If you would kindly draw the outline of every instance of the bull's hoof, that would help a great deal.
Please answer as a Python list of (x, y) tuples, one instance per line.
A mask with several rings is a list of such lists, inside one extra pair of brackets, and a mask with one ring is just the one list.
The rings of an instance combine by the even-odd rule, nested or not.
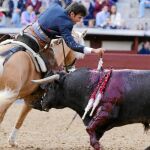
[(102, 150), (99, 143), (97, 141), (93, 146), (94, 150)]

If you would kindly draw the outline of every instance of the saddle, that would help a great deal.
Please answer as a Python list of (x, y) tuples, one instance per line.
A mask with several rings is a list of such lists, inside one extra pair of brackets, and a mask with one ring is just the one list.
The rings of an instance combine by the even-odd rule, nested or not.
[(26, 43), (29, 47), (30, 47), (37, 53), (41, 56), (45, 63), (47, 70), (55, 69), (57, 67), (57, 63), (56, 63), (52, 49), (50, 48), (50, 44), (51, 40), (47, 41), (44, 41), (39, 38), (34, 31), (33, 27), (32, 26), (28, 26), (28, 27), (24, 29), (22, 35), (19, 35), (16, 39)]
[[(34, 28), (32, 26), (28, 26), (23, 32), (23, 35), (31, 35), (33, 36), (31, 37), (36, 39), (34, 43), (36, 43), (37, 47), (36, 51), (43, 59), (46, 65), (48, 71), (49, 70), (53, 70), (60, 68), (60, 66), (64, 66), (67, 67), (65, 65), (69, 66), (74, 64), (76, 59), (75, 58), (74, 52), (67, 46), (64, 40), (60, 37), (59, 37), (56, 39), (49, 40), (45, 41), (40, 39), (38, 35), (34, 32)], [(33, 42), (31, 42), (31, 46), (33, 47)]]

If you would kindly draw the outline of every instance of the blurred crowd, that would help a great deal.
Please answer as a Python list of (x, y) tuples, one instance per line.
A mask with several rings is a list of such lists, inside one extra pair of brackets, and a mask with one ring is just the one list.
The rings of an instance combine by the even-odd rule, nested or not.
[[(4, 0), (0, 5), (1, 5), (0, 10), (0, 27), (6, 27), (10, 26), (17, 27), (22, 27), (32, 23), (37, 19), (38, 15), (39, 15), (50, 5), (55, 1), (60, 3), (64, 8), (72, 2), (76, 1), (80, 2), (84, 4), (88, 11), (88, 13), (86, 17), (79, 23), (75, 26), (82, 27), (97, 27), (107, 29), (124, 29), (128, 28), (126, 24), (126, 22), (123, 18), (121, 13), (119, 11), (118, 13), (117, 4), (118, 0)], [(139, 3), (139, 17), (143, 17), (144, 15), (144, 8), (146, 7), (150, 7), (150, 0), (140, 0)], [(8, 22), (9, 19), (9, 24)]]
[(142, 43), (142, 47), (139, 49), (138, 54), (150, 54), (150, 41), (146, 40)]
[(60, 3), (64, 8), (72, 2), (75, 1), (79, 1), (84, 4), (87, 9), (88, 13), (86, 17), (81, 22), (76, 25), (81, 27), (85, 26), (90, 27), (113, 28), (113, 29), (118, 28), (125, 28), (125, 24), (123, 18), (122, 20), (121, 14), (117, 11), (117, 7), (116, 4), (117, 0), (60, 0), (10, 0), (6, 0), (1, 4), (0, 13), (0, 27), (4, 27), (9, 25), (6, 18), (9, 18), (10, 22), (10, 25), (16, 27), (22, 27), (32, 23), (37, 19), (38, 15), (40, 15), (52, 2), (56, 1)]

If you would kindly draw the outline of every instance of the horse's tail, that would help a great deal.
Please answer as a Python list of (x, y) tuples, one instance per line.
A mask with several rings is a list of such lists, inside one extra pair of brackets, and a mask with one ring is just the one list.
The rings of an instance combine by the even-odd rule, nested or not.
[(9, 101), (13, 98), (16, 97), (16, 94), (13, 90), (6, 88), (5, 89), (0, 91), (0, 105), (5, 103)]
[(1, 57), (0, 55), (0, 75), (2, 75), (4, 67), (3, 62), (4, 64), (5, 58), (6, 57)]

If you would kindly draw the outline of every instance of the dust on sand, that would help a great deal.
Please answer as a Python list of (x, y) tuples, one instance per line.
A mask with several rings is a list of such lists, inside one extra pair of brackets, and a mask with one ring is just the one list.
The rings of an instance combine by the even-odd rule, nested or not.
[[(22, 104), (13, 104), (7, 112), (3, 122), (0, 127), (0, 150), (92, 150), (89, 143), (89, 137), (85, 130), (85, 126), (84, 126), (80, 117), (78, 116), (68, 130), (66, 130), (70, 122), (75, 114), (75, 112), (68, 108), (60, 110), (52, 109), (48, 112), (43, 112), (36, 110), (32, 110), (27, 117), (19, 133), (17, 140), (18, 148), (11, 148), (8, 144), (7, 140), (9, 135), (22, 108)], [(136, 124), (132, 125), (127, 125), (122, 127), (114, 128), (105, 133), (101, 140), (101, 144), (102, 144), (105, 150), (150, 150), (149, 146), (150, 144), (150, 132), (144, 134), (143, 126), (140, 124)]]

